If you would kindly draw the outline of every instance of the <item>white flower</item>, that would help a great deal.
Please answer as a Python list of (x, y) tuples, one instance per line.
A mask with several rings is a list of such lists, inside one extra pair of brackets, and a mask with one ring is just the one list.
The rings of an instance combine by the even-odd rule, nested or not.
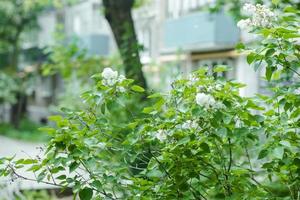
[(106, 143), (101, 142), (99, 143), (98, 144), (100, 149), (104, 149), (106, 147)]
[(160, 129), (160, 130), (157, 131), (155, 135), (156, 138), (162, 142), (167, 139), (167, 135), (165, 131)]
[[(105, 68), (101, 74), (103, 78), (102, 83), (103, 85), (108, 86), (112, 86), (116, 84), (116, 83), (120, 83), (124, 81), (127, 78), (123, 75), (119, 75), (118, 77), (118, 72), (113, 70), (110, 68)], [(117, 87), (117, 91), (121, 92), (125, 92), (125, 88), (121, 86), (119, 87)]]
[(190, 74), (188, 78), (189, 82), (189, 85), (194, 85), (198, 80), (199, 82), (199, 77), (198, 79), (195, 75), (191, 74)]
[(227, 107), (221, 102), (217, 102), (212, 106), (216, 109), (223, 109)]
[(248, 14), (253, 15), (256, 11), (256, 7), (253, 5), (249, 3), (247, 3), (243, 6), (243, 10), (247, 12)]
[(251, 20), (249, 19), (244, 19), (246, 20), (243, 19), (241, 20), (237, 23), (237, 26), (241, 29), (248, 29), (251, 24)]
[(105, 68), (102, 73), (103, 74), (101, 74), (104, 79), (117, 79), (118, 75), (118, 72), (117, 71), (113, 71), (111, 68)]
[(196, 96), (196, 102), (197, 104), (205, 107), (206, 108), (208, 108), (212, 106), (216, 103), (215, 99), (210, 95), (209, 95), (202, 93), (198, 93)]
[(133, 181), (132, 180), (122, 179), (121, 178), (120, 183), (123, 185), (133, 185)]
[(242, 127), (243, 123), (238, 117), (235, 117), (235, 127), (240, 128)]
[(299, 88), (294, 91), (296, 95), (300, 95), (300, 88)]
[(182, 124), (182, 128), (185, 129), (196, 129), (198, 126), (197, 122), (193, 120), (194, 121), (190, 120), (188, 120)]
[(102, 81), (103, 85), (108, 86), (113, 86), (116, 82), (117, 84), (117, 80), (115, 79), (103, 79)]
[(217, 89), (215, 90), (222, 90), (222, 85), (218, 83), (215, 88)]
[(249, 19), (244, 20), (240, 20), (237, 24), (238, 27), (246, 30), (253, 27), (260, 27), (267, 28), (271, 27), (273, 23), (276, 19), (276, 16), (274, 12), (273, 12), (268, 8), (264, 5), (258, 4), (254, 5), (250, 4), (245, 4), (243, 8), (243, 10), (251, 16)]
[(123, 93), (127, 90), (123, 87), (121, 86), (119, 86), (117, 87), (117, 91), (118, 91), (122, 93)]

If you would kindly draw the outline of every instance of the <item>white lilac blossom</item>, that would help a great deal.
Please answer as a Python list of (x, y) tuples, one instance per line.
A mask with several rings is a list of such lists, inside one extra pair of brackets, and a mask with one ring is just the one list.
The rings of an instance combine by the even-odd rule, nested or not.
[(167, 135), (165, 131), (166, 130), (159, 129), (161, 130), (159, 130), (155, 133), (155, 137), (162, 142), (167, 139)]
[(190, 74), (188, 78), (189, 82), (188, 85), (194, 85), (198, 80), (199, 82), (199, 78), (197, 78), (194, 74)]
[(250, 18), (241, 20), (237, 23), (237, 26), (242, 29), (247, 29), (255, 27), (260, 27), (267, 28), (271, 27), (273, 23), (276, 19), (276, 16), (274, 12), (273, 12), (268, 8), (264, 5), (258, 4), (255, 5), (249, 4), (248, 3), (244, 5), (243, 9), (246, 13), (250, 15)]
[(300, 88), (299, 88), (294, 91), (296, 95), (300, 95)]
[(100, 149), (104, 149), (106, 147), (106, 143), (101, 142), (99, 143), (98, 144), (98, 145)]
[(101, 73), (103, 74), (101, 74), (104, 79), (117, 79), (118, 77), (118, 72), (116, 71), (114, 71), (110, 68), (104, 68), (103, 72)]
[(241, 128), (243, 124), (243, 122), (237, 117), (234, 118), (235, 122), (235, 127), (237, 128)]
[[(110, 68), (105, 68), (102, 73), (101, 76), (102, 74), (103, 81), (102, 79), (102, 84), (106, 86), (112, 86), (116, 84), (116, 83), (120, 83), (124, 81), (126, 79), (124, 75), (118, 75), (118, 72), (113, 70)], [(121, 86), (118, 86), (117, 89), (117, 91), (121, 92), (125, 92), (125, 88)]]
[(182, 129), (194, 129), (198, 128), (198, 123), (194, 120), (188, 120), (182, 124)]
[(118, 86), (117, 89), (117, 91), (122, 93), (126, 91), (126, 89), (124, 87), (120, 86)]
[(216, 84), (216, 88), (215, 86), (216, 90), (222, 90), (222, 84), (221, 85), (220, 83)]
[(214, 108), (217, 109), (224, 109), (227, 107), (221, 102), (217, 102), (214, 104)]
[(244, 19), (240, 20), (237, 24), (237, 25), (240, 29), (247, 30), (251, 25), (251, 20), (249, 19)]
[(132, 180), (122, 179), (121, 178), (120, 183), (123, 185), (133, 185), (133, 181)]
[(208, 109), (209, 108), (214, 106), (216, 102), (214, 98), (210, 95), (209, 95), (202, 93), (198, 93), (196, 96), (196, 103), (201, 106), (203, 106)]

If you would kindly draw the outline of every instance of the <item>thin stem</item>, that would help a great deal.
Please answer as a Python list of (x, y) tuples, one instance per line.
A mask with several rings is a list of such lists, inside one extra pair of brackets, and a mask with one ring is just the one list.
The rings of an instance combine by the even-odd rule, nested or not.
[(230, 172), (233, 161), (232, 150), (231, 144), (232, 146), (231, 141), (231, 140), (232, 139), (228, 138), (229, 150), (229, 159), (228, 170), (227, 168), (228, 174)]

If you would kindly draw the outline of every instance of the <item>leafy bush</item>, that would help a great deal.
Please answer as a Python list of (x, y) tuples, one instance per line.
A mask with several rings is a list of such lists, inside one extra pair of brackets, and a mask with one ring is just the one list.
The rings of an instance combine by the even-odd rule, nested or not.
[(0, 105), (6, 103), (15, 103), (16, 99), (16, 94), (18, 90), (18, 86), (15, 80), (10, 76), (2, 72), (0, 72)]
[[(266, 66), (266, 79), (272, 81), (276, 73), (280, 79), (280, 74), (289, 76), (290, 85), (280, 84), (271, 89), (272, 96), (259, 95), (253, 99), (239, 96), (239, 88), (244, 86), (239, 83), (214, 78), (208, 75), (205, 68), (200, 69), (187, 78), (183, 77), (172, 83), (172, 90), (166, 94), (154, 93), (147, 97), (154, 102), (139, 113), (132, 110), (132, 101), (139, 93), (144, 94), (144, 89), (134, 84), (132, 80), (127, 79), (111, 69), (106, 69), (100, 74), (93, 75), (95, 86), (81, 96), (86, 105), (84, 109), (77, 111), (65, 110), (65, 117), (53, 116), (49, 118), (56, 123), (56, 128), (42, 128), (52, 136), (46, 148), (44, 158), (15, 160), (7, 158), (1, 160), (0, 174), (4, 176), (12, 175), (13, 178), (26, 178), (19, 174), (18, 168), (26, 168), (36, 174), (36, 181), (67, 188), (72, 188), (75, 195), (84, 200), (93, 199), (299, 199), (300, 189), (299, 141), (300, 109), (299, 77), (295, 79), (299, 64), (299, 46), (296, 40), (299, 36), (299, 11), (292, 8), (286, 8), (284, 13), (275, 20), (257, 24), (254, 20), (265, 20), (266, 15), (260, 12), (272, 12), (265, 7), (257, 5), (251, 8), (253, 16), (248, 22), (252, 32), (260, 35), (262, 43), (257, 49), (251, 49), (246, 60), (256, 68)], [(227, 69), (223, 66), (218, 66), (214, 71), (221, 72)], [(116, 116), (123, 120), (116, 121)], [(238, 24), (242, 27), (245, 21)], [(128, 113), (130, 118), (123, 117)], [(243, 45), (238, 46), (245, 49)]]

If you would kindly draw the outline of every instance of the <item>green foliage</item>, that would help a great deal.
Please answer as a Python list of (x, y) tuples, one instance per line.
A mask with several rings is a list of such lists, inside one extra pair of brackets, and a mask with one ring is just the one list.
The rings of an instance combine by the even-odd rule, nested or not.
[(48, 193), (47, 191), (42, 190), (40, 191), (26, 191), (22, 192), (22, 196), (14, 198), (16, 199), (14, 200), (25, 200), (23, 199), (28, 200), (55, 200), (56, 198), (51, 197)]
[[(149, 103), (140, 110), (137, 96), (145, 93), (144, 89), (134, 84), (132, 80), (119, 76), (117, 72), (107, 68), (102, 74), (96, 74), (92, 77), (95, 82), (92, 87), (81, 95), (85, 107), (79, 110), (64, 109), (64, 116), (53, 116), (49, 118), (57, 126), (43, 128), (51, 137), (42, 159), (27, 159), (15, 160), (11, 158), (0, 159), (0, 176), (19, 176), (18, 168), (24, 168), (36, 175), (36, 181), (58, 186), (62, 188), (71, 188), (76, 196), (83, 200), (96, 199), (234, 199), (299, 199), (300, 189), (299, 129), (300, 125), (300, 99), (299, 78), (296, 66), (299, 66), (299, 47), (295, 30), (299, 26), (298, 11), (288, 7), (285, 12), (271, 28), (256, 27), (252, 32), (262, 36), (261, 45), (256, 49), (247, 49), (249, 55), (247, 59), (249, 63), (266, 64), (266, 79), (276, 86), (270, 88), (272, 96), (258, 95), (254, 98), (247, 98), (239, 96), (239, 90), (243, 85), (234, 81), (228, 81), (210, 76), (203, 67), (187, 78), (182, 77), (172, 83), (172, 89), (167, 93), (157, 93), (148, 95)], [(280, 70), (289, 79), (288, 85), (281, 78), (273, 82), (274, 74)], [(227, 70), (226, 66), (219, 66), (214, 70), (219, 71)], [(243, 49), (246, 45), (238, 45)]]
[(7, 123), (4, 123), (0, 124), (0, 134), (11, 138), (18, 139), (26, 141), (37, 142), (44, 142), (48, 141), (49, 138), (47, 134), (44, 132), (38, 130), (40, 126), (39, 124), (34, 123), (31, 121), (27, 119), (22, 119), (20, 123), (20, 127), (18, 129), (14, 128), (11, 124)]
[(268, 81), (280, 78), (282, 73), (286, 78), (290, 79), (294, 76), (298, 76), (300, 75), (297, 71), (299, 68), (299, 46), (296, 42), (300, 37), (299, 28), (300, 12), (292, 7), (286, 7), (283, 12), (278, 18), (276, 22), (269, 28), (257, 28), (251, 31), (260, 36), (261, 40), (261, 44), (258, 48), (254, 49), (248, 49), (249, 51), (247, 58), (248, 63), (252, 65), (256, 71), (262, 66), (265, 66), (265, 76)]
[(16, 99), (16, 94), (18, 91), (18, 86), (15, 80), (10, 76), (2, 72), (0, 72), (0, 105), (5, 103), (9, 103), (10, 104), (15, 103)]

